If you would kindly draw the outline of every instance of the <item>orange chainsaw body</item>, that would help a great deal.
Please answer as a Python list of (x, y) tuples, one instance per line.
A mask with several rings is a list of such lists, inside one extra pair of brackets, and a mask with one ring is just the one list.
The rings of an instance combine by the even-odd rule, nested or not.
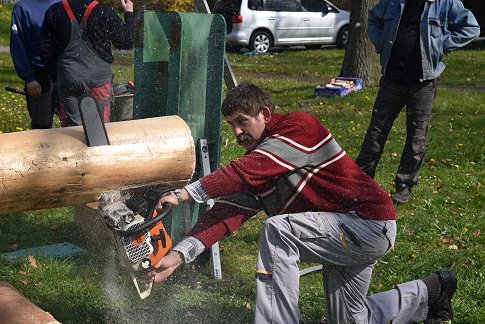
[[(148, 257), (150, 261), (150, 267), (152, 267), (158, 263), (167, 253), (170, 249), (172, 245), (172, 241), (165, 228), (161, 221), (149, 229), (149, 234), (152, 239), (151, 244), (153, 248), (153, 251)], [(139, 245), (145, 242), (146, 233), (142, 232), (138, 234), (131, 237), (130, 239), (133, 245)]]

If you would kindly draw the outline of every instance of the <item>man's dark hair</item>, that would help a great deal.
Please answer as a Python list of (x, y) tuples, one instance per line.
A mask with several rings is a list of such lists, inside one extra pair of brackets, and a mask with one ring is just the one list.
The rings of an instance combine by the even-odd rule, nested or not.
[(268, 92), (259, 87), (249, 83), (245, 82), (230, 90), (229, 90), (222, 104), (222, 112), (224, 116), (230, 116), (237, 112), (240, 112), (250, 116), (255, 117), (266, 107), (272, 112), (274, 111), (275, 107)]

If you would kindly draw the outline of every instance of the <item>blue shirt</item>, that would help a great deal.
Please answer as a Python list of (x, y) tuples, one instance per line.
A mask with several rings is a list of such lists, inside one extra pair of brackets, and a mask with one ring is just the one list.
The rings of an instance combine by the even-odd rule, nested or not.
[(40, 49), (39, 45), (40, 35), (45, 13), (48, 8), (60, 0), (20, 0), (14, 7), (12, 13), (10, 36), (10, 51), (16, 72), (19, 77), (27, 83), (36, 80), (34, 69), (44, 68), (40, 55)]

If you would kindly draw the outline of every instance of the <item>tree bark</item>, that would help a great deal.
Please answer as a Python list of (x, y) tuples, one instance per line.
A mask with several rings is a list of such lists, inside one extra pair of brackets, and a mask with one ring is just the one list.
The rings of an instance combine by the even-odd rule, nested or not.
[(351, 0), (351, 10), (349, 32), (349, 40), (345, 52), (344, 59), (340, 75), (344, 77), (358, 77), (363, 79), (364, 83), (370, 84), (375, 83), (380, 79), (380, 73), (379, 58), (375, 51), (374, 47), (367, 35), (368, 17), (368, 12), (370, 8), (378, 2), (378, 0)]
[(332, 0), (331, 3), (332, 3), (339, 8), (345, 10), (350, 10), (351, 6), (351, 0)]
[(111, 145), (87, 147), (83, 128), (80, 126), (0, 134), (0, 215), (29, 210), (79, 205), (97, 200), (101, 193), (114, 190), (134, 188), (163, 183), (178, 188), (186, 184), (192, 176), (195, 168), (195, 146), (188, 126), (178, 115), (110, 123), (105, 125)]

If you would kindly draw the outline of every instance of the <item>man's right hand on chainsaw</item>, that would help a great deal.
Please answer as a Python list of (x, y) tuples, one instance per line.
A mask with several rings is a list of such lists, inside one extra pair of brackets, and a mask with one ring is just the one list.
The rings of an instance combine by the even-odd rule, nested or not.
[(147, 287), (151, 282), (157, 283), (165, 280), (179, 267), (184, 264), (183, 257), (180, 253), (176, 251), (171, 251), (168, 255), (164, 257), (154, 266), (154, 270), (150, 271), (146, 274), (142, 280)]

